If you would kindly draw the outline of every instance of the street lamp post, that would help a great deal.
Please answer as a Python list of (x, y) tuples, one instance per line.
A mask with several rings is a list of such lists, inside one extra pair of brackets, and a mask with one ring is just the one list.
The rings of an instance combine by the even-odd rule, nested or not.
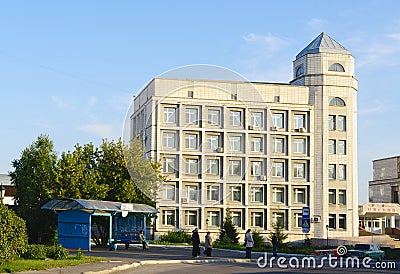
[(3, 199), (5, 196), (5, 191), (6, 189), (1, 183), (0, 188), (0, 203), (3, 203)]
[(326, 242), (326, 246), (329, 246), (329, 234), (328, 236), (329, 230), (329, 225), (326, 225), (327, 235)]

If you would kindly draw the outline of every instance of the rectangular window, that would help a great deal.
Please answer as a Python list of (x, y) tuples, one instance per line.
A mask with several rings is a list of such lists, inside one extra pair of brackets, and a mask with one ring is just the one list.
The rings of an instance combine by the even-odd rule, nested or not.
[(185, 110), (186, 118), (186, 123), (189, 124), (193, 124), (197, 125), (198, 123), (198, 109), (192, 108), (188, 108)]
[(164, 158), (163, 171), (165, 173), (174, 173), (175, 171), (175, 165), (176, 159), (174, 158)]
[(330, 139), (328, 141), (328, 153), (331, 154), (336, 154), (336, 140)]
[(263, 227), (263, 213), (261, 212), (251, 212), (251, 226), (254, 227)]
[(303, 114), (295, 114), (294, 117), (294, 129), (305, 128), (305, 115)]
[(165, 198), (164, 196), (165, 200), (171, 200), (169, 201), (175, 200), (176, 195), (175, 186), (176, 185), (166, 184), (164, 186)]
[(220, 212), (218, 211), (209, 211), (208, 214), (208, 218), (210, 222), (211, 227), (212, 226), (216, 226), (219, 227), (220, 225)]
[(189, 98), (193, 98), (194, 96), (194, 92), (192, 91), (188, 91), (188, 96)]
[(335, 115), (329, 115), (328, 118), (328, 126), (329, 130), (335, 130)]
[(344, 140), (339, 140), (338, 143), (338, 154), (345, 155), (346, 153), (346, 141)]
[(185, 211), (185, 225), (193, 226), (197, 226), (198, 224), (198, 222), (197, 211)]
[(209, 109), (208, 112), (208, 124), (213, 125), (220, 125), (220, 111), (218, 110), (213, 109)]
[(284, 188), (278, 187), (274, 187), (272, 188), (273, 198), (273, 202), (278, 203), (284, 203)]
[(345, 205), (346, 203), (346, 190), (339, 190), (338, 195), (338, 204)]
[(195, 134), (185, 134), (185, 148), (188, 149), (197, 149), (197, 143), (198, 143), (197, 139), (197, 135)]
[(251, 187), (250, 191), (251, 197), (251, 202), (263, 202), (263, 188), (261, 187)]
[(339, 228), (342, 229), (346, 229), (346, 214), (339, 214)]
[(163, 148), (175, 148), (175, 133), (169, 132), (163, 132)]
[(209, 135), (207, 136), (209, 147), (212, 150), (216, 150), (219, 146), (219, 135)]
[(273, 139), (274, 151), (276, 153), (284, 153), (284, 139), (282, 138), (275, 138)]
[(294, 148), (293, 152), (299, 154), (305, 154), (306, 152), (306, 140), (303, 138), (295, 138), (294, 141)]
[(186, 159), (186, 173), (189, 174), (198, 174), (198, 159)]
[(292, 164), (294, 165), (294, 178), (305, 178), (305, 164), (303, 163), (296, 163)]
[(163, 225), (168, 225), (175, 226), (175, 210), (164, 210), (163, 213)]
[(230, 187), (231, 199), (232, 200), (230, 201), (241, 202), (242, 195), (241, 194), (242, 190), (241, 192), (241, 186), (232, 186), (234, 187)]
[(302, 213), (294, 213), (294, 227), (297, 228), (302, 228)]
[(280, 178), (284, 177), (284, 163), (282, 162), (273, 162), (272, 165), (272, 177), (280, 177)]
[(219, 186), (217, 185), (208, 185), (207, 188), (207, 200), (210, 201), (218, 201), (220, 200), (219, 193)]
[(258, 128), (262, 127), (262, 112), (251, 112), (251, 125), (255, 127), (260, 127)]
[(336, 214), (329, 214), (329, 228), (334, 229), (336, 229)]
[(336, 165), (334, 164), (329, 164), (328, 167), (328, 179), (336, 179)]
[(219, 175), (219, 160), (217, 159), (208, 159), (207, 162), (207, 174), (215, 175)]
[(338, 116), (338, 120), (337, 129), (341, 131), (346, 131), (346, 116)]
[(260, 161), (251, 161), (251, 176), (261, 176), (262, 174), (262, 162)]
[(176, 123), (176, 108), (168, 107), (164, 107), (164, 123)]
[(241, 161), (239, 160), (229, 160), (229, 175), (232, 175), (241, 176)]
[(329, 189), (329, 204), (336, 204), (336, 190), (334, 189)]
[(262, 152), (262, 138), (260, 137), (252, 137), (251, 140), (251, 151), (254, 152)]
[(341, 180), (346, 180), (346, 165), (344, 165), (340, 164), (338, 167), (338, 179)]
[(282, 113), (273, 113), (272, 116), (272, 120), (273, 126), (280, 128), (284, 128), (284, 114)]
[(298, 203), (305, 204), (306, 200), (306, 196), (305, 189), (303, 188), (296, 188), (294, 189), (295, 199), (295, 203)]
[(230, 151), (241, 151), (241, 137), (239, 136), (231, 136), (229, 137), (230, 147)]
[(232, 215), (232, 220), (234, 225), (238, 227), (242, 227), (241, 226), (242, 221), (241, 212), (235, 212), (237, 211), (231, 213)]
[(272, 222), (275, 224), (280, 224), (285, 226), (285, 216), (283, 212), (274, 212), (272, 215)]
[(230, 124), (233, 126), (240, 126), (242, 125), (241, 118), (241, 112), (239, 111), (230, 111)]
[(196, 202), (198, 201), (198, 187), (193, 185), (188, 185), (187, 187), (186, 185), (187, 192), (187, 196), (189, 201)]

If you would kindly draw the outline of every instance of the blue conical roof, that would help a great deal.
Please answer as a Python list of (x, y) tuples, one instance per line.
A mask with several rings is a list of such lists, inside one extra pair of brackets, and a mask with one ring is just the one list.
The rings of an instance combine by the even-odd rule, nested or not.
[(296, 56), (296, 60), (297, 59), (307, 54), (312, 53), (326, 52), (330, 53), (349, 54), (351, 53), (336, 41), (332, 38), (323, 32), (317, 37), (306, 47)]

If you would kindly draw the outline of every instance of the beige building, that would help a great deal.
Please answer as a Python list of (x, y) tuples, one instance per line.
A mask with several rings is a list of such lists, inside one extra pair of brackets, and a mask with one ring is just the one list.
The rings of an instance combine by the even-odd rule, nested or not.
[(218, 232), (228, 207), (232, 213), (233, 220), (241, 234), (248, 228), (264, 233), (271, 230), (273, 222), (282, 221), (291, 239), (304, 239), (301, 226), (302, 207), (310, 206), (312, 220), (310, 238), (325, 238), (329, 225), (329, 238), (358, 236), (357, 155), (357, 80), (354, 76), (354, 59), (350, 52), (326, 34), (322, 33), (299, 53), (293, 63), (293, 80), (287, 84), (261, 83), (241, 81), (219, 81), (196, 79), (176, 79), (154, 78), (134, 99), (134, 112), (131, 117), (131, 137), (140, 137), (143, 141), (148, 155), (163, 163), (163, 171), (170, 179), (163, 187), (158, 196), (157, 208), (160, 212), (156, 226), (158, 234), (174, 229), (191, 230), (197, 226), (201, 231)]

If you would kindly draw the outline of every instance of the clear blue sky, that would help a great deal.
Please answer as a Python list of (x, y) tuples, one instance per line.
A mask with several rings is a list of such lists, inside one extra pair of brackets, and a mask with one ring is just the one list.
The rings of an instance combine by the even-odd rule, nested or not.
[(297, 53), (323, 31), (350, 50), (356, 60), (356, 76), (359, 80), (359, 116), (358, 141), (360, 203), (368, 200), (368, 182), (372, 177), (372, 159), (400, 155), (400, 129), (398, 120), (400, 107), (400, 92), (397, 81), (400, 76), (400, 2), (395, 0), (357, 1), (338, 0), (334, 1), (188, 1), (66, 1), (0, 1), (0, 73), (1, 115), (0, 174), (11, 170), (10, 163), (41, 133), (50, 135), (58, 152), (73, 149), (74, 144), (92, 142), (98, 145), (103, 138), (116, 139), (121, 136), (123, 122), (132, 97), (137, 92), (152, 78), (170, 69), (180, 66), (194, 64), (211, 64), (226, 67), (240, 73), (249, 80), (286, 83), (291, 80), (292, 63)]

